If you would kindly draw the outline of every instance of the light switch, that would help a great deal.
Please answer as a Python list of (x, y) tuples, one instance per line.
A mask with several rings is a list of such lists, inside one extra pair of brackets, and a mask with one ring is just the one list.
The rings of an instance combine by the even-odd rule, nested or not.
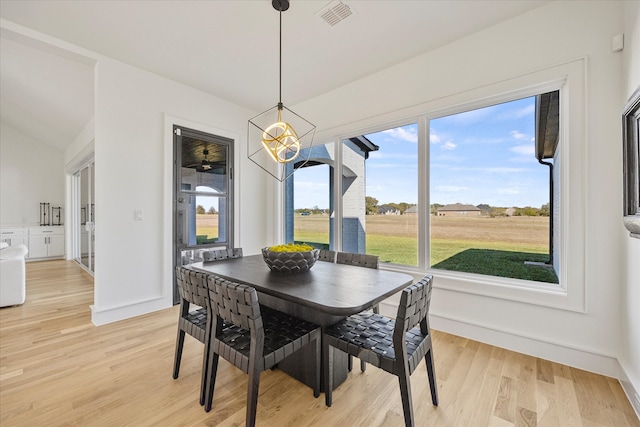
[(143, 219), (143, 211), (141, 210), (134, 210), (134, 219), (137, 221), (142, 221)]

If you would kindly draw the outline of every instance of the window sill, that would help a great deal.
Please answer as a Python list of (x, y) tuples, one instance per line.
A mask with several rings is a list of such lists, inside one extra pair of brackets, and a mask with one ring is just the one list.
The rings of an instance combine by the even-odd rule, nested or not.
[(384, 269), (412, 274), (417, 279), (426, 274), (432, 274), (434, 278), (434, 288), (493, 298), (578, 312), (585, 312), (584, 299), (580, 293), (572, 294), (564, 287), (558, 284), (540, 282), (468, 273), (434, 269), (429, 269), (425, 272), (418, 269), (396, 265), (380, 265)]

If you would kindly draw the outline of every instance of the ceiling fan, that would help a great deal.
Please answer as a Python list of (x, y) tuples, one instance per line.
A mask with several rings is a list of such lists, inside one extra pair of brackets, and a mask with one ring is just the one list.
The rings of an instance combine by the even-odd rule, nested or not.
[(188, 165), (184, 166), (190, 168), (194, 168), (199, 172), (206, 172), (211, 170), (212, 168), (213, 163), (208, 159), (209, 151), (209, 150), (205, 148), (202, 152), (204, 156), (204, 158), (201, 162)]
[(211, 169), (212, 167), (211, 163), (208, 159), (207, 157), (209, 153), (208, 149), (205, 149), (203, 150), (204, 158), (201, 163), (201, 167), (203, 171), (207, 171)]

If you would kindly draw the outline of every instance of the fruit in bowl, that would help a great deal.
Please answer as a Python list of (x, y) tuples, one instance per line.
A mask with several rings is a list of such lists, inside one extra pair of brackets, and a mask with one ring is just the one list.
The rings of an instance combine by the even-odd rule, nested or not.
[(263, 258), (268, 267), (273, 271), (281, 273), (298, 273), (308, 271), (314, 265), (318, 258), (319, 254), (319, 250), (305, 244), (290, 244), (277, 245), (263, 248), (262, 251)]

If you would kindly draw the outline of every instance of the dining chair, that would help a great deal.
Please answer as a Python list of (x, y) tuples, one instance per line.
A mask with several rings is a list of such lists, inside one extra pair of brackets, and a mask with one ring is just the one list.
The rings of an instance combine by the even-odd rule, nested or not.
[(217, 249), (203, 250), (200, 252), (200, 256), (203, 260), (203, 262), (209, 262), (216, 261), (233, 258), (238, 258), (243, 256), (242, 248), (223, 248), (221, 249)]
[[(176, 269), (176, 276), (180, 300), (180, 306), (178, 322), (178, 329), (174, 359), (173, 378), (178, 379), (185, 337), (185, 333), (190, 335), (205, 345), (202, 368), (203, 372), (201, 383), (200, 398), (200, 404), (203, 405), (205, 396), (206, 360), (206, 356), (208, 352), (207, 326), (208, 312), (208, 305), (207, 274), (194, 271), (186, 266), (178, 266)], [(198, 306), (200, 307), (190, 312), (191, 304)]]
[[(378, 269), (379, 267), (379, 257), (375, 255), (355, 253), (345, 252), (338, 252), (336, 258), (336, 263), (358, 266), (369, 268)], [(352, 356), (349, 356), (348, 363), (348, 371), (352, 371)], [(360, 362), (361, 370), (363, 373), (366, 369), (366, 363), (362, 360)], [(373, 312), (377, 314), (379, 313), (379, 305), (377, 304), (372, 307)]]
[(341, 264), (345, 264), (377, 269), (379, 268), (379, 257), (375, 255), (355, 253), (345, 252), (337, 252), (336, 259), (336, 263)]
[(320, 261), (324, 261), (334, 263), (336, 262), (336, 252), (331, 250), (324, 249), (320, 249), (319, 251), (319, 255), (318, 260)]
[(321, 328), (314, 324), (264, 306), (260, 306), (255, 288), (229, 281), (211, 274), (208, 280), (209, 298), (211, 309), (211, 333), (207, 371), (206, 396), (205, 409), (208, 413), (212, 407), (218, 361), (220, 356), (244, 372), (248, 374), (246, 420), (246, 426), (255, 426), (260, 373), (269, 369), (307, 344), (314, 344), (315, 360), (309, 363), (315, 374), (314, 396), (318, 398), (320, 391)]
[(428, 318), (432, 286), (432, 275), (427, 275), (419, 281), (402, 290), (396, 320), (368, 311), (350, 316), (340, 322), (325, 329), (323, 336), (323, 352), (325, 397), (326, 405), (330, 407), (332, 403), (333, 373), (332, 371), (333, 357), (331, 346), (357, 357), (398, 377), (406, 426), (415, 426), (411, 393), (410, 376), (416, 369), (423, 358), (425, 359), (433, 406), (438, 406), (438, 401), (432, 344)]

